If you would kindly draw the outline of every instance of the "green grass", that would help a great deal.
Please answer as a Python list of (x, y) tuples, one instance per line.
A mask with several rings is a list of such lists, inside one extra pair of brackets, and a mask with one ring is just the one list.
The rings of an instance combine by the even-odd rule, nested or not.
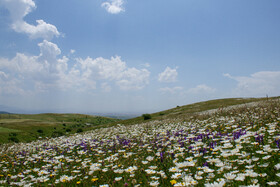
[(19, 130), (6, 128), (0, 127), (0, 134), (3, 133), (7, 133), (20, 132)]
[(42, 138), (50, 137), (54, 137), (62, 135), (67, 135), (75, 133), (79, 130), (79, 132), (83, 131), (86, 131), (101, 127), (105, 124), (119, 121), (120, 120), (110, 118), (95, 116), (79, 114), (60, 114), (49, 113), (45, 114), (35, 114), (31, 115), (19, 114), (0, 114), (0, 143), (4, 143), (13, 142), (14, 138), (10, 137), (16, 137), (19, 142), (28, 142), (36, 140)]
[(126, 120), (122, 120), (103, 117), (79, 114), (59, 114), (51, 113), (30, 115), (18, 114), (0, 114), (0, 144), (11, 142), (11, 133), (17, 133), (15, 135), (20, 142), (30, 142), (42, 138), (73, 134), (77, 132), (86, 131), (98, 128), (114, 126), (120, 123), (124, 125), (130, 125), (144, 123), (155, 120), (163, 121), (164, 120), (170, 120), (185, 121), (191, 118), (196, 117), (196, 113), (208, 110), (226, 107), (229, 106), (259, 101), (264, 101), (276, 98), (229, 98), (227, 99), (220, 99), (201, 102), (188, 105), (180, 106), (171, 109), (150, 114), (151, 118), (144, 120), (143, 116), (138, 117)]
[[(177, 117), (187, 120), (186, 115), (207, 109), (212, 109), (217, 105), (227, 103), (227, 107), (241, 100), (230, 99), (224, 102), (220, 100), (204, 102), (181, 107), (158, 113), (160, 117), (169, 116), (169, 121), (163, 121), (130, 125), (119, 125), (107, 128), (102, 128), (86, 133), (82, 136), (76, 134), (72, 136), (40, 141), (30, 144), (0, 145), (0, 183), (4, 186), (26, 185), (35, 186), (106, 186), (114, 187), (123, 186), (160, 186), (171, 187), (175, 185), (180, 186), (266, 186), (270, 185), (279, 186), (280, 176), (280, 99), (275, 99), (262, 102), (255, 106), (249, 105), (228, 110), (220, 110), (210, 115), (203, 113), (204, 119), (200, 120), (192, 116), (188, 118), (188, 122), (177, 122)], [(10, 132), (10, 138), (16, 140), (18, 135)], [(157, 118), (156, 114), (152, 114), (155, 120)]]
[(144, 120), (143, 116), (138, 117), (130, 119), (124, 120), (120, 122), (109, 124), (111, 125), (115, 125), (119, 123), (126, 125), (130, 125), (142, 123), (149, 121), (156, 120), (174, 120), (183, 121), (190, 118), (191, 117), (195, 117), (196, 113), (205, 111), (213, 109), (217, 109), (235, 105), (244, 104), (252, 102), (265, 101), (269, 99), (271, 99), (280, 98), (280, 97), (274, 97), (268, 98), (264, 97), (266, 98), (234, 98), (220, 99), (201, 102), (196, 103), (182, 106), (178, 106), (167, 110), (154, 113), (150, 114), (152, 118), (148, 120)]

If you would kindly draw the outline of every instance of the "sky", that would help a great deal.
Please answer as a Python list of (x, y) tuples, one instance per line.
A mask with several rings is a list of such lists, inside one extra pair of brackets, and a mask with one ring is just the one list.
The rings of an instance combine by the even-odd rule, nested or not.
[(260, 0), (174, 0), (170, 1), (154, 0), (46, 0), (0, 0), (0, 110), (6, 107), (12, 110), (30, 112), (113, 113), (140, 113), (155, 112), (191, 103), (213, 99), (237, 97), (255, 97), (280, 96), (280, 0)]

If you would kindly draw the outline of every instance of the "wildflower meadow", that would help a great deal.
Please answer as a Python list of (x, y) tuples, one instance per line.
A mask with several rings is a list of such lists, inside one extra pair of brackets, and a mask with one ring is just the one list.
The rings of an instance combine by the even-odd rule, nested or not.
[(220, 110), (210, 115), (199, 115), (185, 119), (173, 119), (161, 121), (150, 121), (142, 124), (126, 125), (119, 124), (111, 127), (98, 129), (80, 134), (36, 141), (29, 143), (5, 144), (0, 147), (0, 186), (93, 186), (97, 187), (114, 186), (248, 186), (280, 186), (280, 104), (279, 99), (260, 103), (255, 106), (235, 108), (225, 111)]

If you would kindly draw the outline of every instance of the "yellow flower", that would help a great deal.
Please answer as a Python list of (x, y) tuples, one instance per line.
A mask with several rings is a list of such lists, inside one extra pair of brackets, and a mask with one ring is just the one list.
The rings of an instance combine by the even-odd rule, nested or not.
[(77, 181), (77, 184), (80, 184), (81, 182), (82, 181)]
[(177, 183), (177, 181), (176, 180), (172, 180), (170, 181), (171, 185), (173, 185)]
[(92, 178), (91, 181), (94, 182), (98, 180), (98, 178)]

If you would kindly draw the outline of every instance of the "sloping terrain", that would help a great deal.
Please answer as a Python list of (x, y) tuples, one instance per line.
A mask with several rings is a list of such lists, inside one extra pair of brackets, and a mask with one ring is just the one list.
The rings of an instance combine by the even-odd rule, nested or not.
[(195, 115), (188, 118), (180, 116), (173, 119), (153, 120), (153, 115), (151, 120), (131, 125), (118, 125), (105, 128), (99, 128), (88, 132), (44, 140), (39, 140), (34, 142), (0, 146), (0, 170), (4, 172), (0, 173), (0, 184), (7, 186), (22, 186), (26, 185), (37, 186), (138, 186), (248, 186), (278, 186), (280, 182), (280, 102), (279, 97), (252, 104), (238, 105), (209, 112), (195, 111)]
[[(277, 99), (280, 98), (280, 97), (274, 97), (272, 98), (236, 98), (220, 99), (201, 102), (196, 103), (182, 106), (178, 106), (174, 108), (167, 110), (150, 114), (148, 114), (152, 117), (148, 120), (146, 120), (141, 116), (134, 118), (121, 121), (120, 123), (126, 125), (130, 125), (138, 123), (142, 123), (144, 122), (157, 120), (161, 121), (164, 120), (181, 121), (188, 120), (189, 118), (197, 116), (200, 112), (204, 112), (207, 115), (208, 111), (215, 110), (215, 111), (219, 110), (223, 110), (228, 107), (231, 107), (241, 105), (246, 105), (250, 103), (266, 101), (273, 99)], [(118, 121), (117, 123), (113, 123), (115, 124), (119, 123)]]
[(0, 143), (17, 142), (28, 142), (36, 140), (39, 138), (54, 137), (81, 132), (94, 129), (100, 127), (105, 124), (115, 122), (120, 120), (109, 118), (96, 116), (77, 114), (55, 114), (49, 113), (47, 114), (36, 114), (32, 115), (16, 114), (0, 114)]

